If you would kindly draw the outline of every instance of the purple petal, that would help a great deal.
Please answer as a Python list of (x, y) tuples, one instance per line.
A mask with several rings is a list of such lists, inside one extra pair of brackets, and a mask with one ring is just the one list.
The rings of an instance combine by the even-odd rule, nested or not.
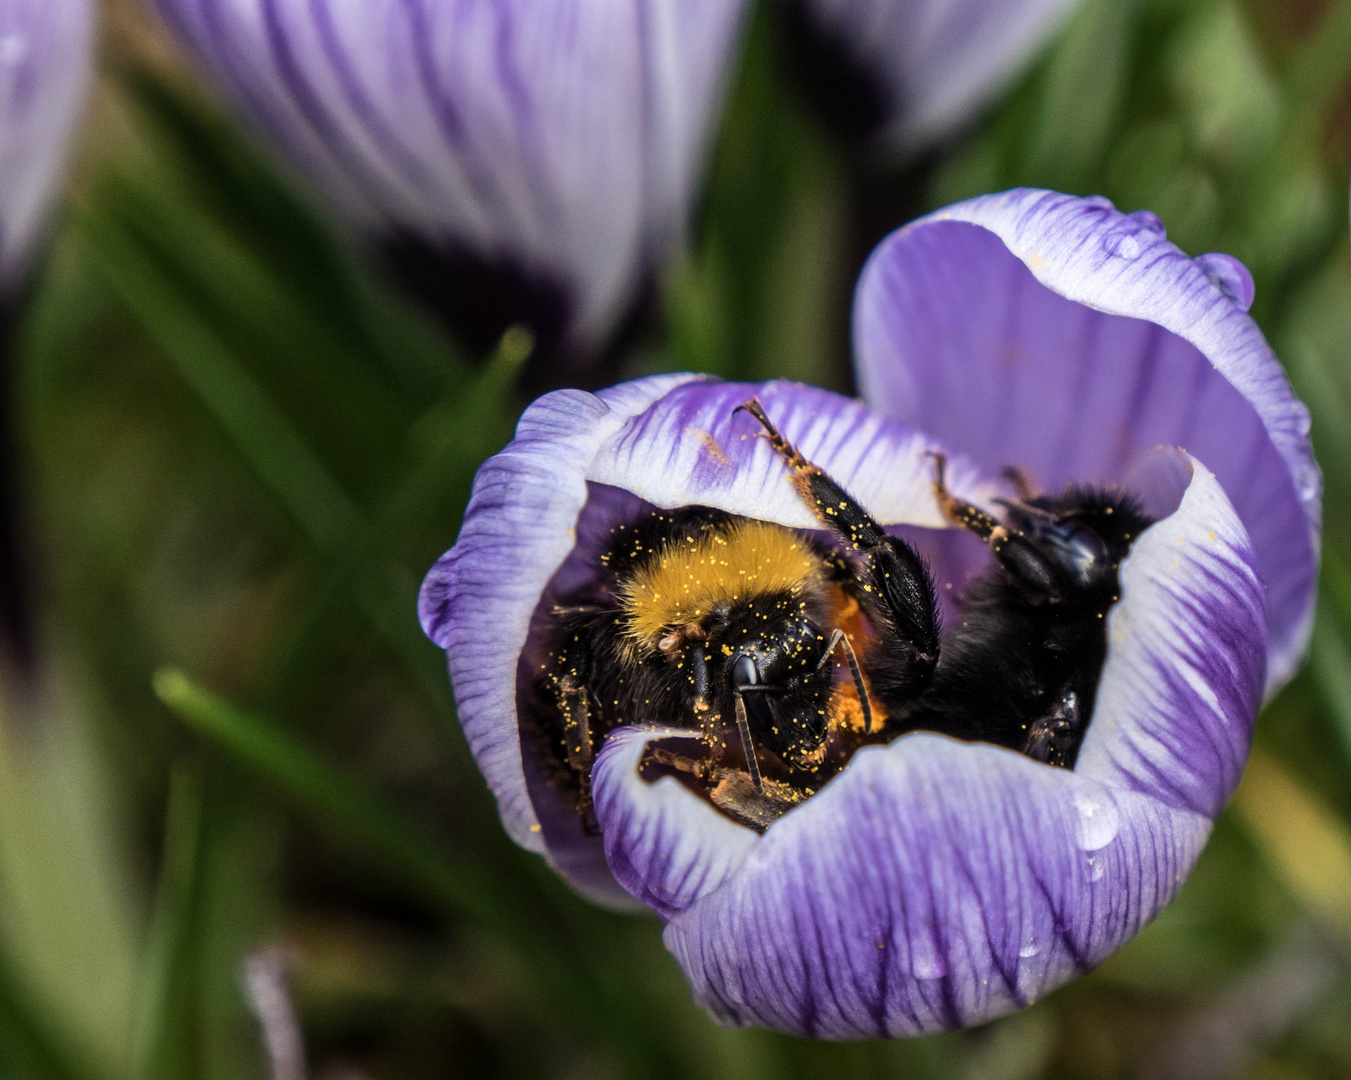
[(1193, 479), (1177, 512), (1149, 529), (1135, 544), (1121, 571), (1122, 598), (1108, 616), (1109, 650), (1099, 687), (1092, 724), (1082, 746), (1076, 772), (1109, 785), (1141, 792), (1173, 806), (1216, 817), (1236, 787), (1246, 762), (1265, 677), (1265, 594), (1246, 531), (1215, 477), (1193, 460)]
[(759, 838), (737, 875), (669, 920), (664, 939), (690, 979), (696, 999), (725, 1024), (755, 1023), (803, 1035), (832, 1038), (905, 1036), (964, 1026), (1025, 1006), (1102, 961), (1141, 929), (1175, 895), (1209, 834), (1210, 819), (982, 744), (963, 745), (937, 735), (917, 734), (859, 753), (846, 773)]
[(1111, 616), (1109, 656), (1094, 717), (1076, 771), (1047, 767), (1007, 750), (919, 733), (862, 752), (823, 791), (757, 836), (719, 821), (699, 798), (673, 781), (643, 782), (635, 772), (642, 746), (663, 733), (621, 730), (606, 744), (592, 776), (610, 864), (623, 885), (669, 918), (665, 940), (689, 976), (697, 999), (725, 1024), (756, 1023), (800, 1034), (835, 1038), (910, 1035), (976, 1023), (1027, 1004), (1097, 964), (1131, 938), (1171, 900), (1190, 870), (1245, 757), (1263, 675), (1262, 595), (1246, 535), (1220, 486), (1197, 467), (1177, 511), (1144, 533), (1123, 568), (1123, 598)]
[(15, 288), (55, 195), (76, 123), (87, 95), (91, 75), (94, 13), (90, 0), (11, 0), (0, 7), (0, 292)]
[(661, 256), (683, 226), (736, 39), (746, 0), (697, 0), (689, 10), (632, 0), (420, 0), (157, 0), (174, 33), (192, 48), (218, 84), (360, 231), (378, 233), (397, 225), (434, 244), (451, 242), (496, 263), (516, 264), (531, 275), (563, 283), (578, 308), (575, 338), (588, 341), (604, 334), (628, 301), (648, 259)]
[(675, 729), (627, 727), (616, 730), (604, 746), (595, 767), (596, 814), (604, 836), (604, 851), (615, 877), (629, 893), (667, 918), (727, 883), (760, 839), (755, 833), (731, 821), (707, 803), (692, 797), (672, 776), (649, 783), (638, 776), (639, 759), (647, 743), (657, 738), (691, 737), (692, 732)]
[[(600, 895), (613, 888), (596, 839), (582, 836), (576, 814), (562, 807), (522, 747), (517, 713), (518, 677), (533, 620), (561, 586), (576, 587), (617, 514), (633, 516), (645, 507), (710, 506), (795, 527), (819, 529), (753, 418), (734, 409), (757, 394), (786, 437), (836, 478), (885, 524), (943, 526), (931, 489), (932, 463), (924, 454), (938, 446), (852, 400), (794, 383), (726, 384), (683, 375), (642, 379), (596, 394), (562, 390), (540, 399), (523, 415), (514, 441), (480, 469), (457, 545), (428, 573), (418, 607), (424, 632), (447, 652), (459, 713), (471, 750), (497, 800), (507, 830), (519, 844), (547, 855), (580, 888)], [(950, 455), (948, 477), (953, 490), (974, 501), (986, 502), (996, 490), (957, 455)], [(967, 538), (946, 529), (956, 553), (950, 573), (942, 563), (942, 545), (930, 538), (925, 549), (939, 558), (939, 581), (969, 565)]]
[(1321, 512), (1321, 480), (1308, 443), (1308, 412), (1294, 396), (1279, 364), (1245, 308), (1251, 297), (1246, 273), (1210, 254), (1199, 265), (1164, 239), (1157, 217), (1119, 214), (1107, 201), (1019, 189), (952, 206), (892, 234), (874, 253), (859, 282), (854, 319), (859, 381), (869, 402), (969, 453), (987, 470), (1017, 463), (1050, 490), (1068, 481), (1107, 482), (1131, 478), (1144, 454), (1157, 445), (1183, 447), (1216, 473), (1252, 539), (1259, 571), (1267, 587), (1268, 692), (1287, 680), (1303, 656), (1311, 626)]
[(843, 46), (846, 54), (880, 81), (890, 102), (890, 119), (881, 136), (883, 142), (903, 151), (913, 151), (935, 141), (968, 120), (1031, 60), (1075, 5), (1076, 0), (805, 0), (805, 7), (821, 31)]

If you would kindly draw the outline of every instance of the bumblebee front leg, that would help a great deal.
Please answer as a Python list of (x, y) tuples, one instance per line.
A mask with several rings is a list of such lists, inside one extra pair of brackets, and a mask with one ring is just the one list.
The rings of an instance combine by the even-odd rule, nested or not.
[(946, 456), (940, 453), (930, 452), (935, 464), (934, 493), (943, 514), (950, 522), (971, 532), (987, 543), (996, 559), (1007, 573), (1031, 595), (1044, 600), (1055, 601), (1063, 598), (1065, 590), (1061, 575), (1052, 561), (1020, 531), (1012, 530), (987, 513), (955, 496), (946, 488), (945, 479)]
[(1047, 714), (1038, 718), (1029, 726), (1023, 753), (1034, 760), (1058, 767), (1073, 768), (1077, 747), (1077, 737), (1081, 732), (1084, 722), (1078, 694), (1072, 689), (1066, 691)]
[(689, 646), (694, 692), (694, 710), (702, 741), (708, 749), (707, 774), (711, 775), (720, 763), (726, 744), (721, 715), (710, 705), (710, 682), (707, 659), (704, 653), (705, 641), (695, 641)]
[(554, 682), (557, 701), (563, 722), (563, 737), (568, 764), (580, 776), (584, 792), (589, 788), (589, 776), (594, 754), (589, 680), (591, 675), (591, 652), (590, 643), (585, 634), (579, 632), (559, 651)]
[(772, 446), (793, 470), (792, 482), (819, 519), (860, 559), (845, 559), (844, 578), (871, 621), (882, 631), (873, 652), (873, 686), (878, 697), (889, 706), (898, 706), (912, 699), (928, 683), (937, 660), (939, 641), (934, 589), (930, 575), (919, 555), (904, 540), (891, 536), (835, 481), (807, 459), (779, 433), (756, 398), (742, 406), (760, 422)]

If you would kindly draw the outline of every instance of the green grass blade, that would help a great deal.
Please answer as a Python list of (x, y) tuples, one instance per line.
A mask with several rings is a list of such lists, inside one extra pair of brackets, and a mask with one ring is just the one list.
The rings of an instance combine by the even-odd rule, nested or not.
[(605, 955), (606, 922), (587, 910), (582, 921), (596, 924), (584, 943), (574, 939), (572, 920), (560, 918), (566, 908), (560, 904), (547, 918), (523, 909), (518, 891), (529, 877), (511, 883), (483, 874), (465, 861), (452, 859), (418, 826), (385, 805), (364, 786), (330, 766), (292, 736), (210, 694), (176, 670), (160, 670), (153, 683), (159, 698), (194, 730), (229, 751), (236, 760), (281, 791), (336, 840), (354, 843), (411, 889), (453, 916), (463, 918), (496, 935), (534, 975), (570, 1024), (625, 1048), (642, 1075), (667, 1075), (684, 1054), (673, 1042), (644, 992), (629, 981), (616, 979), (614, 959)]
[[(332, 566), (293, 636), (289, 657), (280, 666), (281, 680), (293, 693), (315, 666), (337, 622), (338, 606), (366, 569), (384, 567), (362, 586), (363, 604), (390, 647), (403, 652), (406, 628), (414, 627), (418, 584), (388, 562), (389, 556), (422, 519), (439, 510), (448, 521), (460, 518), (477, 466), (506, 439), (515, 410), (512, 386), (533, 345), (529, 333), (513, 329), (504, 336), (493, 359), (466, 389), (450, 392), (419, 421), (413, 433), (419, 446), (408, 471), (391, 483), (392, 491), (381, 508)], [(444, 668), (437, 658), (427, 670), (434, 671), (438, 700), (447, 699)], [(407, 658), (421, 670), (433, 655), (418, 633), (416, 658)]]
[(188, 1019), (194, 997), (191, 986), (198, 933), (196, 914), (201, 886), (200, 866), (203, 841), (203, 793), (200, 779), (190, 767), (180, 764), (171, 771), (161, 874), (150, 940), (146, 952), (138, 1011), (133, 1076), (136, 1080), (172, 1080), (181, 1074), (187, 1049)]
[(135, 316), (302, 529), (321, 549), (332, 550), (357, 531), (359, 516), (356, 507), (328, 473), (323, 464), (221, 342), (181, 298), (175, 288), (133, 240), (106, 219), (86, 215), (85, 229), (93, 256), (111, 289)]
[(1312, 678), (1331, 716), (1335, 736), (1347, 769), (1351, 771), (1351, 648), (1342, 627), (1343, 623), (1331, 609), (1331, 602), (1325, 597), (1317, 612), (1315, 630), (1309, 661)]
[(368, 789), (328, 766), (295, 739), (279, 729), (241, 711), (192, 683), (182, 672), (162, 669), (153, 680), (156, 693), (181, 719), (287, 793), (316, 820), (379, 856), (383, 864), (449, 912), (489, 924), (501, 924), (512, 904), (484, 878), (468, 867), (453, 867), (421, 830), (381, 803)]

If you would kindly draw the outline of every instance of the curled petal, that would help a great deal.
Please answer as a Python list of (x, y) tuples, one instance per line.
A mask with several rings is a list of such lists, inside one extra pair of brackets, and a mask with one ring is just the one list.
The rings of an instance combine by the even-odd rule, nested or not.
[(0, 290), (9, 291), (14, 287), (50, 207), (69, 148), (70, 139), (87, 95), (91, 75), (94, 13), (90, 0), (12, 0), (0, 7)]
[[(1045, 766), (1008, 750), (918, 732), (861, 752), (821, 792), (758, 835), (724, 836), (696, 796), (672, 782), (644, 783), (634, 772), (642, 745), (663, 733), (629, 731), (610, 740), (594, 773), (596, 804), (612, 866), (623, 885), (667, 915), (666, 943), (686, 971), (698, 1000), (726, 1024), (756, 1023), (800, 1034), (839, 1038), (909, 1035), (972, 1024), (1029, 1003), (1113, 953), (1170, 902), (1199, 854), (1235, 772), (1203, 765), (1197, 778), (1164, 756), (1183, 757), (1198, 747), (1226, 745), (1225, 761), (1243, 758), (1260, 694), (1263, 650), (1262, 596), (1246, 535), (1217, 482), (1197, 467), (1176, 512), (1147, 531), (1127, 561), (1098, 708), (1076, 771)], [(1171, 788), (1153, 782), (1169, 768), (1182, 778)], [(1132, 696), (1122, 684), (1150, 681)]]
[(463, 251), (562, 291), (572, 336), (585, 342), (605, 333), (627, 302), (648, 261), (663, 254), (683, 225), (732, 57), (745, 0), (658, 0), (362, 0), (157, 0), (174, 34), (190, 46), (219, 85), (359, 230), (375, 236), (410, 231), (431, 246)]
[(1166, 240), (1157, 216), (1119, 213), (1105, 199), (1081, 199), (1044, 191), (1018, 190), (957, 204), (901, 229), (878, 247), (860, 279), (854, 312), (857, 373), (866, 398), (877, 408), (961, 448), (988, 470), (1017, 464), (1050, 491), (1067, 482), (1128, 482), (1165, 508), (1169, 499), (1139, 469), (1155, 446), (1182, 446), (1214, 471), (1252, 540), (1257, 569), (1267, 587), (1268, 693), (1288, 679), (1303, 656), (1311, 627), (1321, 514), (1321, 479), (1308, 443), (1309, 418), (1248, 311), (1252, 282), (1238, 261), (1212, 253), (1194, 261)]
[[(580, 888), (600, 896), (613, 887), (595, 838), (582, 837), (575, 812), (563, 806), (523, 750), (518, 715), (518, 677), (534, 618), (549, 605), (560, 580), (575, 585), (616, 521), (650, 508), (704, 505), (794, 527), (819, 528), (754, 419), (735, 408), (757, 394), (786, 437), (839, 481), (884, 524), (943, 526), (931, 488), (932, 464), (924, 454), (939, 445), (847, 398), (792, 383), (727, 384), (685, 375), (641, 379), (600, 393), (560, 390), (537, 401), (523, 415), (513, 443), (481, 467), (457, 544), (428, 573), (418, 608), (425, 633), (446, 651), (459, 713), (472, 753), (495, 795), (507, 831), (523, 846), (546, 854)], [(957, 455), (949, 455), (949, 486), (972, 501), (986, 502), (996, 489)], [(929, 546), (942, 576), (943, 545)]]
[(1252, 725), (1260, 704), (1265, 671), (1263, 590), (1246, 532), (1214, 475), (1193, 463), (1194, 475), (1180, 511), (1152, 527), (1137, 542), (1121, 570), (1122, 599), (1108, 615), (1108, 658), (1100, 681), (1093, 721), (1081, 749), (1076, 772), (1114, 786), (1140, 791), (1170, 805), (1216, 817), (1237, 785), (1250, 749)]

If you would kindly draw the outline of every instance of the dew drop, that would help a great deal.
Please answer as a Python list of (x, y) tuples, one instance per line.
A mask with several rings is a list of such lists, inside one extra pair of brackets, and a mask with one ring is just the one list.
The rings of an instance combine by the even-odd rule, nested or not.
[(1041, 950), (1041, 943), (1035, 938), (1030, 938), (1020, 947), (1019, 954), (1020, 958), (1028, 959), (1037, 956)]
[(1138, 210), (1126, 215), (1130, 220), (1138, 225), (1141, 229), (1159, 237), (1166, 237), (1166, 230), (1163, 222), (1156, 214), (1147, 210)]
[(1223, 293), (1246, 311), (1251, 307), (1255, 294), (1255, 287), (1251, 274), (1241, 261), (1227, 254), (1217, 252), (1197, 256), (1193, 261)]
[(1104, 847), (1116, 838), (1120, 825), (1119, 813), (1114, 802), (1106, 792), (1087, 788), (1075, 794), (1074, 802), (1078, 815), (1076, 844), (1083, 851), (1095, 851)]
[(1105, 860), (1097, 856), (1089, 856), (1087, 859), (1089, 882), (1095, 882), (1099, 881), (1105, 876)]
[(1132, 235), (1127, 235), (1119, 238), (1112, 247), (1112, 254), (1124, 259), (1135, 259), (1142, 252), (1142, 247), (1138, 239)]

